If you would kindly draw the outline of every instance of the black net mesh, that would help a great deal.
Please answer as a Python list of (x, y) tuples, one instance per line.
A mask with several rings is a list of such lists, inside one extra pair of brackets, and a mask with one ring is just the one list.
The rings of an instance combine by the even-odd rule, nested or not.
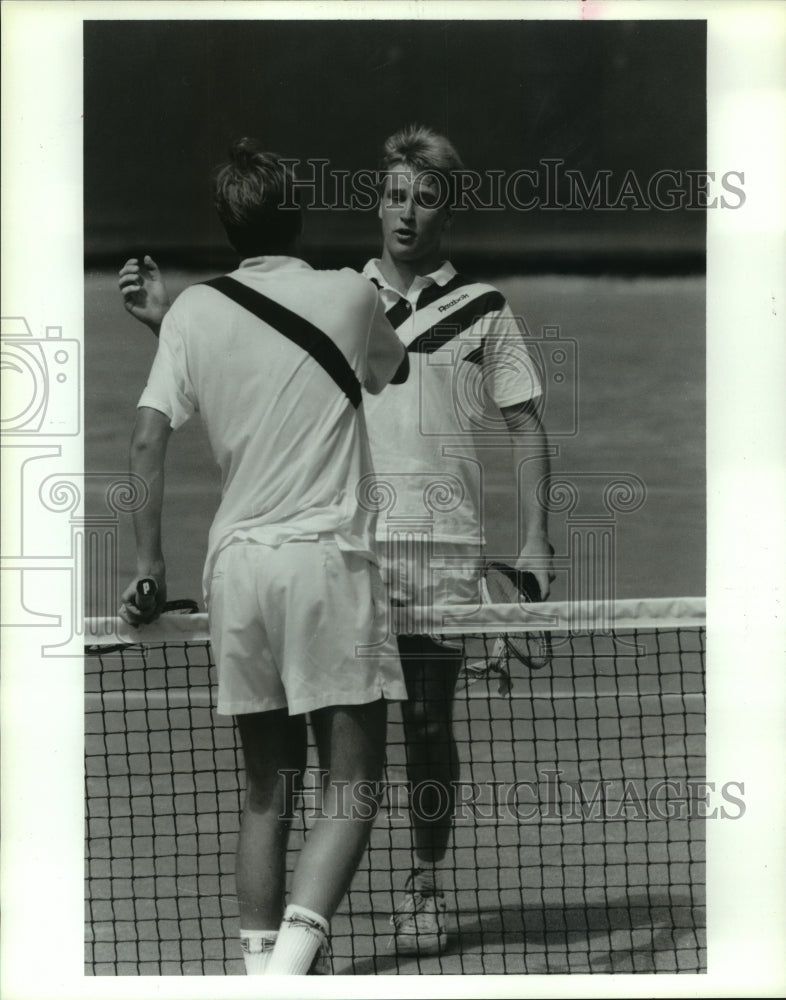
[[(655, 626), (614, 632), (553, 635), (553, 661), (543, 670), (531, 671), (516, 660), (497, 631), (457, 637), (467, 662), (452, 699), (453, 730), (459, 761), (450, 843), (442, 874), (448, 917), (449, 944), (436, 956), (397, 955), (391, 944), (391, 917), (413, 865), (410, 798), (420, 792), (407, 781), (406, 744), (400, 705), (390, 706), (383, 806), (350, 891), (332, 923), (333, 970), (336, 974), (477, 973), (697, 973), (706, 971), (704, 821), (696, 789), (704, 777), (704, 628)], [(232, 721), (213, 713), (215, 676), (209, 642), (181, 641), (94, 648), (86, 659), (86, 969), (94, 975), (243, 974), (233, 872), (244, 772)], [(308, 775), (288, 854), (294, 859), (316, 801), (318, 780)]]

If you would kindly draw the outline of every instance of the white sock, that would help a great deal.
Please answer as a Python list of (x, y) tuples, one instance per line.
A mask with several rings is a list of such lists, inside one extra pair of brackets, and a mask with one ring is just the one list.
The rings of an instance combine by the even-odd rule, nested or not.
[(441, 882), (440, 873), (437, 863), (424, 861), (418, 858), (416, 862), (417, 866), (414, 872), (412, 882), (413, 888), (422, 893), (431, 894), (441, 891)]
[(276, 940), (278, 935), (278, 930), (246, 930), (240, 929), (241, 946), (247, 975), (260, 975), (264, 974)]
[(266, 975), (307, 975), (319, 949), (327, 940), (330, 925), (321, 915), (304, 907), (290, 904), (286, 909), (274, 948), (265, 971)]

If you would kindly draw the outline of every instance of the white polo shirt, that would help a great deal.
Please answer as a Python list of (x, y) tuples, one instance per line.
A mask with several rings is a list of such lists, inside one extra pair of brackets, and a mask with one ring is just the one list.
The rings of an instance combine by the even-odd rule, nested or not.
[[(157, 355), (138, 405), (160, 410), (177, 429), (198, 409), (221, 473), (222, 499), (210, 531), (204, 581), (207, 586), (216, 555), (231, 541), (246, 541), (271, 545), (333, 532), (340, 547), (364, 554), (374, 562), (374, 512), (358, 501), (357, 491), (372, 473), (363, 404), (356, 409), (328, 373), (306, 351), (215, 289), (197, 284), (185, 290), (172, 305), (162, 325)], [(230, 277), (258, 290), (317, 326), (337, 345), (367, 392), (377, 393), (386, 385), (403, 360), (404, 350), (390, 325), (374, 288), (353, 270), (317, 271), (296, 257), (271, 257), (247, 259)]]
[(519, 404), (542, 394), (540, 376), (524, 340), (522, 328), (501, 293), (488, 284), (472, 281), (458, 274), (448, 261), (430, 275), (416, 277), (405, 296), (391, 286), (382, 275), (378, 260), (370, 260), (362, 273), (377, 286), (389, 320), (409, 352), (410, 374), (405, 384), (391, 386), (383, 395), (366, 401), (366, 414), (380, 500), (377, 533), (378, 541), (390, 541), (393, 535), (413, 530), (438, 542), (482, 544), (481, 492), (482, 474), (476, 444), (478, 434), (505, 435), (508, 431), (498, 408)]

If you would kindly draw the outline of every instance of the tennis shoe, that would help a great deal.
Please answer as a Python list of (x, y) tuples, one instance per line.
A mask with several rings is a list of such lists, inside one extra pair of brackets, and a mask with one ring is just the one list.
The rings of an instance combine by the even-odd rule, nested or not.
[(393, 926), (393, 942), (396, 951), (401, 954), (438, 954), (446, 947), (448, 938), (446, 923), (446, 904), (443, 893), (439, 891), (423, 891), (415, 887), (410, 875), (404, 897), (389, 920)]

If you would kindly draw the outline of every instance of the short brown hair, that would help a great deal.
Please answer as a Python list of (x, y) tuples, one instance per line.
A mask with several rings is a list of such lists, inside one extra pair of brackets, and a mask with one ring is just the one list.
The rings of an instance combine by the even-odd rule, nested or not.
[(232, 246), (244, 257), (283, 252), (290, 247), (302, 229), (302, 215), (300, 207), (292, 202), (293, 171), (278, 154), (264, 151), (257, 139), (241, 138), (233, 143), (229, 152), (229, 161), (218, 168), (214, 181), (214, 204)]

